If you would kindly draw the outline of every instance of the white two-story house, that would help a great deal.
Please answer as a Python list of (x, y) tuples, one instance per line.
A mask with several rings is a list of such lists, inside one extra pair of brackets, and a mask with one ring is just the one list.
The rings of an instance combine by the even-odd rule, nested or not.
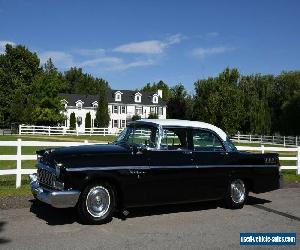
[[(126, 127), (127, 122), (131, 120), (133, 115), (138, 115), (142, 118), (148, 118), (149, 114), (153, 113), (157, 114), (159, 119), (166, 119), (166, 104), (162, 99), (162, 90), (158, 90), (157, 93), (143, 92), (128, 90), (108, 90), (108, 109), (110, 116), (109, 130), (113, 132), (117, 131), (118, 129)], [(91, 113), (91, 123), (94, 128), (99, 96), (95, 95), (62, 94), (59, 94), (65, 107), (65, 113), (66, 119), (63, 127), (70, 128), (70, 116), (74, 111), (76, 119), (76, 129), (80, 132), (85, 132), (85, 120), (87, 113)]]

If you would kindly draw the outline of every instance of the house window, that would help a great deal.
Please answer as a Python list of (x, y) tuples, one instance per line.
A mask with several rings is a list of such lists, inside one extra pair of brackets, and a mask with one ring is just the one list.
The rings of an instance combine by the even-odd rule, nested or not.
[(127, 127), (126, 126), (126, 120), (121, 120), (121, 128)]
[(159, 107), (158, 110), (158, 115), (163, 115), (163, 107)]
[(113, 126), (114, 128), (118, 128), (118, 120), (113, 120)]
[(150, 107), (150, 113), (155, 113), (155, 107)]
[(118, 106), (113, 106), (113, 113), (118, 114), (119, 113), (118, 110)]
[(153, 103), (158, 103), (158, 98), (159, 97), (155, 96), (153, 98)]
[(140, 106), (139, 106), (135, 108), (135, 114), (140, 115), (144, 114), (143, 113), (143, 108)]
[(141, 96), (143, 96), (139, 93), (136, 93), (135, 96), (135, 102), (141, 102)]
[(119, 93), (115, 95), (115, 101), (121, 101), (121, 93), (120, 95)]
[(78, 110), (81, 110), (82, 108), (82, 103), (78, 103), (77, 106)]
[(96, 102), (93, 103), (93, 108), (97, 109), (98, 107), (98, 103)]
[(126, 114), (126, 106), (121, 106), (121, 114)]

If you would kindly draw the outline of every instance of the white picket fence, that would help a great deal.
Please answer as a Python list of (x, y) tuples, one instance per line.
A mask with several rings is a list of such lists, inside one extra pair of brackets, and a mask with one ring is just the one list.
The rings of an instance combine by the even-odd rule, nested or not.
[(262, 143), (276, 145), (291, 146), (300, 146), (300, 137), (298, 136), (276, 136), (256, 135), (247, 135), (237, 134), (233, 136), (232, 135), (231, 139), (236, 142), (251, 143)]
[(20, 125), (19, 126), (19, 135), (45, 135), (49, 136), (68, 135), (100, 135), (104, 136), (109, 135), (115, 135), (119, 134), (122, 130), (123, 129), (113, 128), (86, 128), (84, 132), (82, 132), (78, 130), (72, 130), (65, 127), (38, 126)]
[[(17, 147), (17, 155), (0, 155), (0, 161), (10, 161), (12, 160), (17, 162), (16, 169), (12, 169), (0, 170), (0, 175), (16, 175), (16, 188), (19, 188), (21, 185), (21, 176), (30, 174), (36, 172), (36, 169), (22, 169), (22, 161), (27, 160), (36, 160), (38, 156), (34, 155), (26, 155), (22, 154), (22, 147), (57, 147), (74, 146), (90, 144), (94, 144), (95, 143), (90, 143), (86, 140), (83, 142), (64, 142), (42, 141), (22, 141), (20, 138), (16, 141), (0, 141), (0, 147)], [(297, 174), (300, 174), (300, 147), (291, 148), (275, 147), (265, 147), (263, 145), (259, 147), (243, 146), (237, 146), (238, 150), (245, 151), (254, 151), (263, 153), (268, 152), (294, 152), (297, 156), (289, 157), (279, 157), (280, 160), (289, 161), (296, 161), (296, 165), (286, 166), (281, 166), (281, 169), (290, 169), (297, 170)]]

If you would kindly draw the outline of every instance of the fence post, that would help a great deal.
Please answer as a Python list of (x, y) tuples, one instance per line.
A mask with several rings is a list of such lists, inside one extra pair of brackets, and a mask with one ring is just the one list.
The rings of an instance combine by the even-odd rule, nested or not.
[(261, 144), (263, 142), (263, 138), (261, 134)]
[(21, 175), (22, 177), (21, 173), (22, 169), (21, 168), (21, 164), (22, 158), (21, 160), (22, 155), (21, 151), (22, 143), (21, 145), (22, 141), (21, 139), (17, 139), (17, 167), (16, 172), (17, 170), (16, 175), (16, 188), (19, 188), (21, 185)]
[(21, 125), (19, 125), (19, 135), (21, 135)]
[(264, 146), (265, 145), (261, 145), (261, 150), (263, 155), (265, 153)]
[(295, 144), (297, 147), (298, 145), (298, 139), (296, 135)]
[(297, 149), (297, 174), (300, 175), (300, 147), (297, 147), (298, 151)]
[(251, 133), (250, 135), (250, 143), (251, 141)]
[(284, 148), (286, 146), (285, 137), (284, 135)]
[(78, 128), (76, 128), (76, 132), (77, 136), (79, 135), (78, 130)]
[(238, 133), (238, 141), (240, 144), (240, 133)]
[(274, 136), (272, 136), (272, 141), (273, 143), (272, 144), (274, 145)]
[(48, 134), (50, 137), (51, 134), (50, 125), (48, 128)]

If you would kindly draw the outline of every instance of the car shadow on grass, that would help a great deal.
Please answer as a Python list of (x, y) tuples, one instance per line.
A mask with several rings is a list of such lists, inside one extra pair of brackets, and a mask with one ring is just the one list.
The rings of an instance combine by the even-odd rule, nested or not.
[[(208, 210), (217, 209), (218, 207), (225, 208), (222, 202), (218, 201), (209, 201), (207, 202), (202, 202), (183, 204), (178, 204), (155, 206), (142, 207), (136, 208), (131, 208), (127, 210), (128, 214), (124, 215), (123, 210), (119, 211), (114, 214), (114, 217), (120, 219), (125, 220), (128, 218), (144, 217), (148, 216), (168, 214), (184, 212), (188, 212)], [(75, 208), (66, 208), (62, 209), (54, 208), (49, 205), (43, 203), (36, 200), (31, 200), (32, 204), (30, 208), (30, 212), (34, 214), (39, 218), (45, 221), (49, 225), (59, 225), (72, 224), (76, 222), (79, 222)], [(250, 195), (247, 201), (247, 205), (253, 205), (264, 204), (272, 201), (251, 196)]]

